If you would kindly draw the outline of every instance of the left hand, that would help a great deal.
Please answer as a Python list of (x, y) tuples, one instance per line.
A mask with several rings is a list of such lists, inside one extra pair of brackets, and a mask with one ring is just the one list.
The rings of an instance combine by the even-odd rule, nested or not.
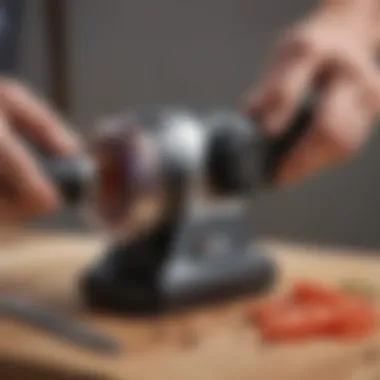
[(6, 78), (0, 78), (0, 225), (5, 226), (18, 225), (35, 216), (56, 210), (60, 204), (60, 197), (54, 186), (43, 172), (25, 144), (23, 138), (28, 137), (52, 154), (64, 156), (72, 154), (80, 148), (78, 140), (52, 108), (24, 86)]

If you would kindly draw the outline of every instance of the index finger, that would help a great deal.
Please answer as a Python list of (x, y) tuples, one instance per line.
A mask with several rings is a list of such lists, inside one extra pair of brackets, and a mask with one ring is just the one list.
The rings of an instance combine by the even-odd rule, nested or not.
[(79, 147), (79, 141), (74, 134), (51, 107), (29, 90), (20, 84), (10, 81), (2, 81), (0, 84), (0, 104), (8, 119), (15, 122), (20, 131), (30, 135), (36, 139), (44, 148), (52, 152), (65, 155), (73, 153), (77, 151)]

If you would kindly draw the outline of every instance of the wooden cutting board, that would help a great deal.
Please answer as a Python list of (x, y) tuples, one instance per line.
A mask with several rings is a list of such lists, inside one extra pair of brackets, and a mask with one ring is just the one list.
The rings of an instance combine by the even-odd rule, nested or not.
[[(4, 318), (0, 318), (0, 379), (90, 379), (165, 380), (170, 379), (193, 380), (240, 380), (256, 378), (262, 380), (308, 379), (325, 380), (380, 380), (380, 336), (374, 336), (363, 341), (339, 342), (320, 341), (306, 344), (271, 345), (261, 341), (256, 331), (245, 322), (243, 310), (249, 299), (232, 302), (176, 316), (170, 316), (160, 319), (135, 320), (114, 316), (103, 316), (92, 314), (82, 306), (76, 292), (76, 281), (79, 274), (101, 251), (101, 243), (98, 237), (71, 234), (42, 235), (34, 233), (12, 236), (0, 244), (0, 290), (4, 294), (11, 294), (27, 296), (45, 305), (49, 305), (79, 321), (95, 327), (122, 342), (125, 349), (122, 355), (112, 358), (98, 356), (80, 349), (26, 326)], [(294, 278), (307, 276), (335, 284), (348, 279), (367, 280), (380, 286), (380, 255), (372, 252), (351, 252), (286, 244), (262, 243), (278, 262), (281, 274), (276, 291), (284, 291)]]

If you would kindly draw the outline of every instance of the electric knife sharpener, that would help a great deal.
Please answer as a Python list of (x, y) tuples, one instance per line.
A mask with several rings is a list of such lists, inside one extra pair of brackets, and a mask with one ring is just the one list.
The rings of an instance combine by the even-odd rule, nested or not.
[[(249, 117), (231, 109), (196, 110), (178, 107), (155, 107), (132, 111), (104, 122), (92, 147), (91, 156), (97, 163), (97, 178), (87, 199), (91, 209), (111, 232), (111, 242), (99, 261), (86, 271), (80, 279), (80, 289), (85, 303), (97, 309), (125, 313), (153, 313), (177, 309), (194, 305), (266, 290), (275, 282), (277, 272), (275, 263), (260, 246), (252, 244), (249, 217), (249, 206), (253, 193), (272, 184), (272, 178), (280, 161), (303, 133), (310, 121), (311, 107), (308, 101), (296, 117), (286, 134), (275, 141), (269, 140), (255, 122)], [(89, 172), (73, 160), (49, 160), (48, 171), (71, 203), (80, 203), (88, 180), (83, 180)]]

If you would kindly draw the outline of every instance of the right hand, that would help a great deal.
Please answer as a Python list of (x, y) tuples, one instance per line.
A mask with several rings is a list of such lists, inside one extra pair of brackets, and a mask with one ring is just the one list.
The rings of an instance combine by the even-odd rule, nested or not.
[[(262, 83), (249, 92), (245, 105), (248, 112), (262, 123), (268, 136), (277, 136), (282, 133), (291, 119), (297, 111), (305, 92), (315, 81), (319, 80), (321, 100), (316, 111), (314, 119), (306, 134), (284, 160), (277, 174), (278, 183), (287, 183), (338, 162), (360, 149), (370, 133), (374, 118), (378, 116), (380, 107), (380, 76), (375, 61), (375, 56), (378, 46), (378, 27), (379, 5), (378, 0), (360, 0), (352, 2), (351, 8), (325, 6), (291, 29), (281, 41), (273, 61)], [(372, 4), (376, 4), (376, 9), (372, 9)]]
[(55, 210), (60, 204), (60, 198), (54, 187), (44, 175), (20, 138), (21, 134), (30, 137), (44, 148), (53, 154), (60, 155), (70, 155), (79, 149), (79, 142), (68, 129), (64, 123), (49, 106), (44, 103), (22, 85), (5, 78), (0, 78), (0, 225), (7, 226), (21, 223), (32, 217)]

